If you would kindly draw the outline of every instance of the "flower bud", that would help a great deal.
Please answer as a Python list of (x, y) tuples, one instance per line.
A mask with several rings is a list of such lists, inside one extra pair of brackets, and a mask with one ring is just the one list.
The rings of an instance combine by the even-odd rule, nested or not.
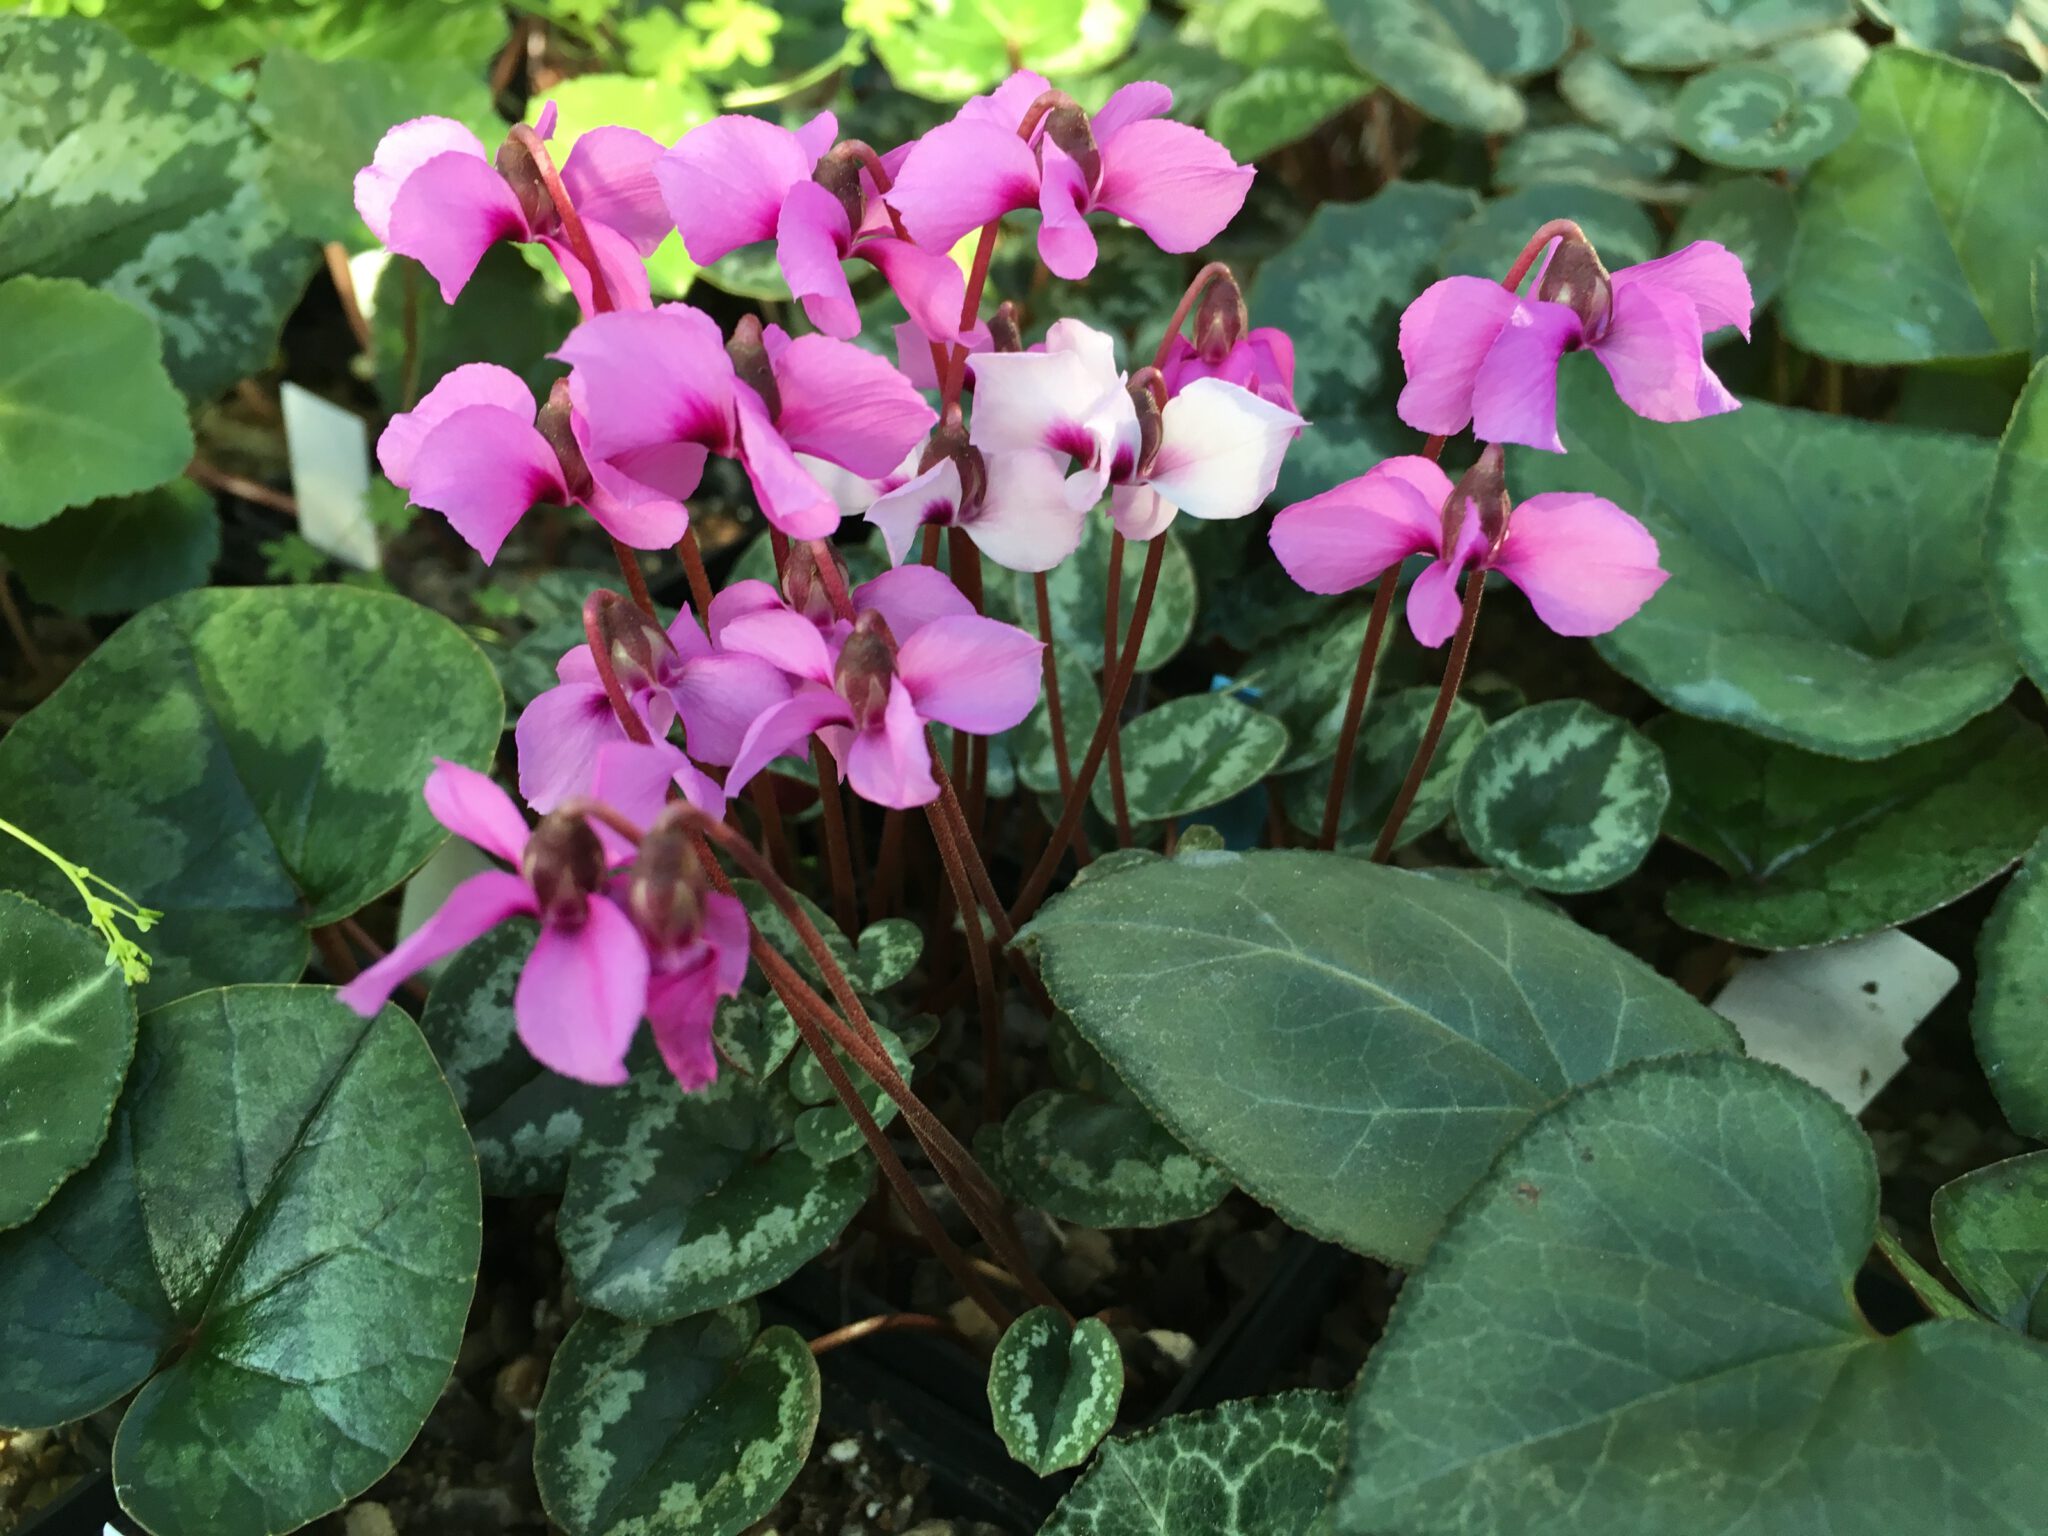
[(1078, 105), (1068, 102), (1050, 109), (1044, 117), (1045, 136), (1077, 162), (1088, 186), (1092, 188), (1101, 180), (1101, 155), (1088, 116)]
[(522, 873), (537, 897), (544, 926), (576, 929), (586, 920), (588, 897), (600, 888), (606, 871), (603, 845), (583, 817), (557, 811), (543, 817), (528, 840), (522, 858)]
[(886, 711), (894, 673), (895, 644), (887, 624), (880, 614), (870, 610), (859, 615), (853, 630), (844, 643), (835, 669), (835, 688), (852, 709), (856, 730), (880, 724)]
[(1593, 246), (1582, 237), (1565, 236), (1551, 256), (1535, 295), (1538, 299), (1566, 305), (1578, 316), (1586, 342), (1596, 341), (1604, 335), (1611, 312), (1612, 300), (1611, 279)]
[(861, 179), (863, 167), (858, 152), (850, 146), (842, 145), (836, 147), (821, 158), (813, 172), (812, 179), (834, 195), (846, 213), (850, 232), (858, 233), (866, 215), (866, 194)]
[[(981, 452), (970, 444), (966, 427), (956, 418), (948, 418), (935, 429), (919, 459), (917, 473), (921, 476), (949, 458), (953, 461), (960, 478), (961, 494), (959, 506), (954, 510), (958, 520), (965, 521), (968, 509), (978, 506), (986, 491), (987, 481), (986, 461)], [(946, 521), (932, 516), (928, 511), (925, 522)]]
[(553, 228), (559, 221), (558, 211), (532, 150), (515, 132), (504, 140), (496, 154), (494, 165), (517, 199), (529, 229), (537, 231)]
[(1161, 445), (1166, 387), (1164, 379), (1158, 370), (1148, 365), (1137, 370), (1126, 385), (1132, 402), (1139, 431), (1139, 450), (1132, 472), (1136, 479), (1145, 479), (1153, 468)]
[(1511, 505), (1505, 481), (1503, 447), (1490, 443), (1470, 468), (1456, 482), (1442, 509), (1443, 548), (1447, 555), (1456, 550), (1466, 516), (1477, 515), (1482, 536), (1482, 563), (1491, 557), (1505, 537)]
[[(782, 576), (783, 594), (790, 607), (819, 626), (828, 624), (835, 618), (835, 607), (831, 595), (832, 589), (819, 570), (817, 553), (811, 541), (792, 542)], [(829, 542), (824, 542), (824, 548), (837, 569), (840, 591), (850, 590), (849, 576), (844, 560)]]
[(571, 404), (567, 378), (558, 378), (552, 385), (548, 401), (542, 406), (536, 421), (536, 428), (554, 451), (570, 496), (580, 501), (588, 496), (592, 487), (592, 477), (583, 453), (575, 438), (571, 418)]
[(657, 622), (631, 602), (609, 595), (599, 605), (597, 630), (614, 674), (622, 689), (628, 694), (661, 688), (665, 679), (673, 677), (679, 664), (672, 642)]
[(1194, 347), (1201, 360), (1211, 367), (1218, 367), (1225, 361), (1249, 328), (1249, 314), (1241, 289), (1232, 275), (1225, 270), (1210, 282), (1198, 307), (1194, 329)]
[(988, 322), (994, 351), (998, 353), (1017, 353), (1025, 350), (1017, 309), (1014, 301), (1004, 300)]
[(703, 899), (710, 885), (679, 806), (664, 813), (643, 838), (627, 888), (625, 906), (653, 950), (679, 948), (695, 937), (701, 924)]
[(772, 420), (780, 415), (781, 401), (759, 319), (749, 314), (738, 322), (725, 349), (740, 380), (754, 389), (763, 401)]

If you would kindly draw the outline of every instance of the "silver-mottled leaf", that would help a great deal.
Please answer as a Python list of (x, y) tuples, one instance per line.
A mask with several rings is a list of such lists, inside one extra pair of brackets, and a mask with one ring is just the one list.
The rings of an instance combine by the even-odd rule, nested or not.
[(1011, 1456), (1042, 1475), (1080, 1464), (1113, 1425), (1125, 1380), (1120, 1352), (1109, 1327), (1098, 1318), (1083, 1318), (1071, 1326), (1052, 1307), (1039, 1307), (1018, 1318), (1004, 1333), (991, 1360), (987, 1391), (995, 1426)]
[[(1121, 735), (1121, 750), (1129, 813), (1136, 821), (1159, 821), (1183, 816), (1217, 805), (1259, 782), (1285, 755), (1289, 739), (1285, 726), (1225, 693), (1206, 693), (1174, 698), (1125, 723)], [(1098, 775), (1092, 794), (1097, 811), (1107, 817), (1113, 813), (1112, 793), (1107, 773)]]

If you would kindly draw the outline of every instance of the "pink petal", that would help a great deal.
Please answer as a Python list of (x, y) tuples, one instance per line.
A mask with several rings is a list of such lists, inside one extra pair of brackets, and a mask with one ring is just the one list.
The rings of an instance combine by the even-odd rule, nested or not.
[(938, 619), (975, 614), (974, 606), (942, 571), (922, 565), (900, 565), (856, 587), (851, 595), (857, 613), (873, 611), (882, 615), (899, 647), (926, 625)]
[(1170, 111), (1173, 99), (1172, 90), (1159, 82), (1137, 81), (1125, 85), (1116, 90), (1091, 120), (1091, 128), (1099, 146), (1123, 129), (1140, 121), (1163, 117)]
[(1559, 635), (1580, 636), (1604, 634), (1635, 614), (1665, 581), (1656, 540), (1636, 518), (1604, 499), (1578, 492), (1539, 494), (1516, 506), (1510, 518), (1508, 534), (1494, 557), (1493, 567), (1523, 590), (1543, 622)]
[(1740, 408), (1741, 402), (1723, 383), (1710, 367), (1702, 361), (1697, 399), (1697, 416), (1703, 418), (1726, 413)]
[(982, 500), (964, 527), (983, 554), (1005, 569), (1032, 572), (1052, 570), (1079, 547), (1090, 508), (1072, 506), (1060, 460), (1043, 451), (984, 454), (987, 483)]
[(606, 897), (595, 894), (588, 899), (586, 920), (575, 930), (546, 925), (522, 971), (513, 997), (519, 1037), (536, 1060), (561, 1075), (596, 1084), (617, 1084), (626, 1081), (625, 1058), (646, 1003), (650, 966), (645, 946), (631, 919)]
[(992, 735), (1020, 724), (1037, 702), (1042, 675), (1044, 645), (1015, 626), (976, 615), (933, 620), (899, 645), (897, 674), (910, 693), (918, 714), (972, 734)]
[(852, 242), (846, 212), (839, 199), (817, 182), (803, 181), (791, 187), (781, 207), (776, 227), (778, 262), (795, 298), (801, 301), (808, 319), (829, 337), (846, 338), (858, 334), (861, 321), (841, 261)]
[[(959, 267), (946, 254), (927, 251), (905, 241), (886, 236), (861, 240), (852, 253), (877, 267), (908, 313), (917, 336), (915, 351), (922, 350), (922, 370), (932, 372), (929, 341), (953, 342), (960, 339), (965, 297), (964, 277)], [(937, 387), (935, 376), (930, 387)]]
[(727, 813), (729, 802), (724, 787), (686, 758), (675, 769), (674, 781), (681, 791), (685, 800), (693, 807), (714, 820), (723, 820)]
[(1461, 275), (1433, 283), (1407, 307), (1400, 321), (1399, 344), (1407, 379), (1396, 406), (1401, 420), (1418, 431), (1446, 436), (1460, 432), (1471, 419), (1474, 389), (1482, 363), (1519, 300), (1496, 281)]
[(552, 99), (544, 102), (534, 124), (535, 135), (545, 142), (552, 139), (558, 122), (558, 106)]
[(515, 867), (520, 863), (529, 834), (527, 822), (507, 793), (484, 772), (438, 757), (423, 787), (423, 796), (431, 813), (445, 828)]
[(973, 121), (994, 125), (1015, 136), (1032, 104), (1051, 87), (1046, 78), (1034, 72), (1020, 70), (1007, 77), (993, 92), (970, 98), (955, 115), (955, 121)]
[(753, 116), (721, 116), (690, 131), (656, 163), (655, 174), (664, 201), (693, 261), (707, 266), (733, 250), (773, 236), (782, 202), (792, 186), (808, 181), (822, 150), (810, 147), (798, 134)]
[(641, 254), (624, 234), (593, 221), (584, 227), (606, 283), (605, 306), (599, 306), (584, 263), (565, 239), (544, 235), (539, 241), (557, 261), (583, 317), (608, 311), (637, 312), (652, 308), (650, 280)]
[(336, 993), (340, 1001), (364, 1017), (374, 1015), (407, 977), (460, 948), (510, 916), (538, 910), (533, 894), (522, 877), (505, 871), (487, 870), (458, 883), (438, 910), (380, 960), (366, 969)]
[(1653, 284), (1636, 284), (1615, 290), (1611, 318), (1605, 335), (1591, 347), (1611, 376), (1619, 397), (1637, 414), (1652, 421), (1677, 422), (1699, 419), (1702, 370), (1704, 366), (1700, 318), (1692, 303), (1682, 295)]
[(647, 1014), (654, 1040), (668, 1069), (684, 1092), (695, 1092), (711, 1084), (717, 1078), (718, 1060), (713, 1043), (713, 1026), (718, 998), (714, 958), (708, 951), (693, 954), (680, 970), (656, 972), (650, 979), (647, 998)]
[(387, 478), (402, 488), (410, 487), (413, 463), (420, 444), (435, 426), (457, 411), (472, 406), (492, 406), (530, 425), (535, 419), (534, 399), (526, 384), (512, 370), (490, 363), (463, 364), (446, 374), (412, 410), (392, 417), (377, 442), (377, 459)]
[(933, 356), (932, 338), (912, 320), (897, 325), (894, 329), (898, 368), (915, 388), (935, 390), (939, 388), (938, 365)]
[(767, 582), (758, 580), (733, 581), (714, 596), (705, 617), (710, 640), (713, 645), (722, 644), (723, 627), (736, 619), (751, 613), (782, 610), (786, 606), (776, 589)]
[(911, 557), (912, 545), (925, 525), (950, 526), (958, 519), (962, 485), (956, 462), (949, 456), (898, 488), (876, 498), (864, 513), (868, 521), (881, 529), (891, 563), (898, 567)]
[(810, 620), (785, 608), (743, 616), (724, 624), (718, 643), (723, 651), (754, 657), (769, 664), (788, 676), (829, 685), (832, 679), (833, 658), (822, 634)]
[(519, 791), (530, 806), (543, 815), (575, 796), (587, 793), (599, 748), (627, 738), (601, 684), (566, 682), (537, 696), (521, 713), (515, 731)]
[(748, 729), (765, 711), (789, 700), (793, 687), (782, 671), (771, 662), (749, 654), (734, 652), (702, 656), (686, 662), (671, 694), (683, 721), (687, 746), (692, 758), (715, 765), (729, 765), (737, 756)]
[(1039, 164), (1031, 149), (1018, 138), (1014, 127), (1002, 127), (986, 122), (958, 119), (928, 131), (912, 149), (885, 200), (900, 213), (913, 240), (928, 251), (946, 252), (968, 232), (1012, 210), (1036, 206), (1038, 199)]
[(1099, 142), (1103, 168), (1093, 205), (1123, 217), (1140, 228), (1163, 250), (1175, 253), (1195, 251), (1215, 238), (1240, 211), (1255, 173), (1251, 167), (1237, 165), (1219, 143), (1188, 124), (1153, 118), (1133, 123)]
[(700, 311), (680, 304), (648, 312), (604, 314), (586, 319), (572, 331), (554, 356), (571, 365), (571, 400), (588, 425), (588, 454), (611, 460), (630, 450), (681, 442), (696, 442), (716, 452), (729, 452), (734, 440), (734, 377), (717, 324)]
[(1440, 646), (1457, 628), (1462, 616), (1462, 601), (1458, 581), (1477, 555), (1484, 538), (1477, 518), (1467, 518), (1460, 530), (1456, 546), (1450, 558), (1433, 561), (1411, 585), (1407, 603), (1408, 624), (1418, 641), (1428, 648)]
[(1472, 395), (1473, 431), (1482, 442), (1514, 443), (1554, 452), (1565, 451), (1556, 431), (1557, 368), (1562, 355), (1582, 334), (1578, 317), (1567, 305), (1525, 299), (1514, 306), (1482, 365)]
[(735, 794), (772, 760), (800, 748), (816, 730), (829, 724), (850, 724), (852, 715), (844, 700), (828, 689), (821, 687), (798, 693), (784, 703), (763, 713), (750, 727), (725, 781), (728, 794)]
[(1195, 381), (1165, 405), (1161, 423), (1161, 446), (1147, 481), (1178, 508), (1200, 519), (1232, 519), (1255, 511), (1272, 491), (1287, 449), (1304, 423), (1301, 417), (1234, 384), (1208, 378)]
[[(594, 756), (588, 791), (589, 797), (612, 809), (644, 831), (662, 814), (675, 773), (688, 762), (681, 750), (661, 737), (645, 744), (621, 737), (600, 747)], [(609, 864), (616, 866), (630, 861), (638, 850), (623, 835), (594, 817), (589, 822), (605, 845)]]
[(470, 406), (456, 412), (431, 431), (419, 447), (412, 465), (411, 501), (443, 514), (457, 533), (489, 564), (520, 517), (536, 502), (565, 503), (568, 497), (554, 450), (532, 424), (493, 406)]
[(931, 770), (931, 750), (909, 690), (900, 677), (891, 681), (889, 699), (881, 723), (854, 733), (845, 753), (844, 768), (848, 782), (863, 799), (886, 808), (906, 809), (924, 805), (938, 798), (939, 788)]
[(619, 452), (613, 459), (595, 457), (588, 441), (588, 430), (577, 413), (572, 412), (572, 426), (588, 466), (610, 493), (631, 505), (649, 499), (683, 501), (698, 488), (708, 454), (705, 445), (693, 442), (665, 442)]
[(1084, 217), (1090, 202), (1090, 189), (1079, 164), (1049, 139), (1041, 146), (1041, 179), (1038, 198), (1041, 214), (1037, 249), (1051, 273), (1070, 282), (1088, 277), (1097, 260), (1097, 242)]
[(1753, 304), (1751, 285), (1738, 256), (1714, 241), (1696, 241), (1669, 255), (1613, 273), (1615, 290), (1647, 281), (1682, 295), (1694, 304), (1705, 334), (1733, 325), (1745, 339), (1749, 338)]
[(627, 239), (641, 257), (651, 256), (673, 227), (654, 171), (665, 152), (661, 143), (644, 133), (627, 127), (608, 126), (590, 129), (579, 136), (561, 170), (562, 180), (583, 222), (601, 224)]
[(602, 461), (592, 465), (593, 485), (581, 503), (607, 532), (631, 548), (646, 550), (668, 550), (676, 545), (689, 525), (688, 507), (618, 473)]
[(406, 179), (423, 164), (444, 153), (463, 154), (489, 166), (489, 154), (473, 132), (460, 123), (444, 117), (426, 116), (401, 123), (388, 130), (379, 141), (371, 164), (358, 172), (354, 180), (354, 202), (358, 213), (380, 243), (388, 244), (392, 205)]
[(832, 147), (838, 137), (836, 116), (830, 110), (822, 110), (795, 131), (795, 136), (803, 153), (807, 158), (807, 173)]
[(518, 200), (491, 162), (464, 152), (449, 152), (431, 158), (409, 174), (392, 201), (385, 244), (394, 252), (417, 259), (437, 281), (444, 302), (454, 304), (488, 247), (501, 240), (524, 240), (529, 231)]
[(720, 994), (730, 996), (740, 991), (748, 967), (751, 930), (743, 904), (735, 897), (713, 891), (703, 898), (701, 931), (704, 941), (712, 947), (717, 957), (715, 966)]
[(753, 389), (740, 383), (733, 396), (738, 426), (738, 453), (764, 517), (781, 532), (795, 539), (824, 538), (836, 530), (840, 520), (839, 508), (830, 495), (798, 463), (791, 448), (768, 417), (765, 406)]
[(774, 377), (781, 400), (775, 428), (791, 448), (826, 460), (865, 477), (876, 478), (892, 472), (931, 429), (938, 418), (923, 398), (885, 359), (848, 343), (814, 335), (794, 339), (774, 360)]
[(1435, 463), (1417, 454), (1384, 461), (1365, 475), (1278, 512), (1268, 533), (1274, 553), (1295, 583), (1310, 592), (1331, 594), (1354, 590), (1417, 552), (1437, 552), (1441, 537), (1441, 504), (1451, 493), (1451, 481)]

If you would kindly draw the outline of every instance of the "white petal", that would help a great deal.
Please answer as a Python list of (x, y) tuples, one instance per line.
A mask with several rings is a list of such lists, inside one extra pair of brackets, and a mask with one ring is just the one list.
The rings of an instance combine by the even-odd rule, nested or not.
[(1048, 453), (1029, 451), (986, 455), (988, 486), (981, 505), (963, 526), (981, 551), (997, 564), (1013, 571), (1035, 572), (1051, 570), (1077, 549), (1092, 501), (1077, 507), (1069, 501), (1059, 459)]
[(1238, 386), (1214, 379), (1199, 379), (1167, 403), (1162, 416), (1162, 444), (1147, 482), (1188, 515), (1208, 519), (1234, 519), (1255, 511), (1273, 489), (1286, 449), (1304, 422), (1301, 417)]

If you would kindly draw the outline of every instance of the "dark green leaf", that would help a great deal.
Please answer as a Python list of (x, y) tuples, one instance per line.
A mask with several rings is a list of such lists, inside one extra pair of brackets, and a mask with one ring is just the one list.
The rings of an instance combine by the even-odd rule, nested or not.
[(1597, 129), (1568, 124), (1528, 129), (1503, 146), (1495, 171), (1496, 183), (1509, 188), (1532, 184), (1580, 184), (1598, 186), (1637, 196), (1655, 193), (1659, 179), (1671, 169), (1677, 154), (1669, 144), (1653, 138), (1629, 144)]
[(1797, 231), (1796, 199), (1790, 188), (1764, 177), (1735, 177), (1710, 185), (1682, 216), (1674, 245), (1678, 248), (1697, 240), (1713, 240), (1728, 247), (1742, 262), (1758, 309), (1775, 297), (1785, 277)]
[(1680, 91), (1672, 107), (1672, 131), (1681, 144), (1710, 163), (1750, 170), (1806, 167), (1847, 139), (1857, 125), (1856, 107), (1840, 96), (1803, 97), (1799, 84), (1781, 70), (1754, 64), (1731, 64), (1694, 77)]
[(204, 585), (220, 549), (220, 530), (213, 497), (187, 480), (178, 479), (154, 491), (74, 509), (33, 530), (0, 531), (0, 555), (37, 600), (78, 616), (131, 613), (162, 599)]
[(1292, 59), (1263, 65), (1220, 93), (1209, 113), (1206, 128), (1236, 159), (1247, 163), (1306, 136), (1327, 121), (1364, 99), (1373, 90), (1373, 83), (1339, 58), (1332, 60)]
[[(443, 304), (436, 284), (412, 260), (389, 258), (376, 279), (371, 317), (378, 395), (389, 411), (408, 409), (450, 370), (469, 362), (491, 362), (517, 373), (543, 398), (562, 367), (546, 357), (575, 323), (576, 309), (567, 297), (551, 291), (541, 273), (523, 259), (518, 250), (503, 244), (489, 248), (455, 305)], [(414, 307), (417, 346), (411, 377), (412, 395), (407, 399), (407, 306)]]
[[(1339, 822), (1339, 846), (1373, 845), (1415, 758), (1438, 693), (1436, 685), (1398, 690), (1372, 699), (1363, 718)], [(1403, 822), (1397, 843), (1403, 846), (1437, 827), (1450, 813), (1460, 773), (1485, 734), (1485, 721), (1473, 703), (1461, 698), (1454, 702), (1428, 771)], [(1320, 832), (1333, 768), (1320, 765), (1288, 776), (1282, 788), (1282, 806), (1291, 824), (1312, 836)]]
[(1127, 1092), (1108, 1097), (1070, 1089), (1050, 1088), (1032, 1094), (1017, 1105), (1002, 1125), (1000, 1162), (1004, 1180), (1017, 1197), (1061, 1219), (1096, 1228), (1152, 1227), (1193, 1219), (1213, 1209), (1230, 1192), (1231, 1182), (1192, 1154)]
[[(1289, 738), (1284, 726), (1224, 693), (1206, 693), (1169, 700), (1123, 724), (1121, 750), (1129, 813), (1137, 821), (1160, 821), (1184, 816), (1220, 804), (1260, 781), (1285, 755)], [(1092, 791), (1098, 813), (1112, 815), (1111, 789), (1106, 773), (1098, 776)]]
[(2048, 886), (2043, 883), (2048, 864), (2048, 839), (2036, 845), (2000, 897), (1978, 940), (1978, 987), (1971, 1015), (1977, 1053), (2002, 1110), (2015, 1129), (2037, 1140), (2048, 1140), (2048, 1029), (2043, 1028), (2042, 999), (2048, 995)]
[(1430, 118), (1483, 133), (1509, 133), (1523, 126), (1527, 107), (1514, 83), (1550, 68), (1563, 53), (1572, 29), (1563, 0), (1333, 0), (1329, 7), (1355, 59), (1367, 71)]
[(2020, 661), (2038, 687), (2048, 688), (2048, 363), (2035, 364), (2000, 443), (1987, 511), (1986, 564), (2001, 626), (2019, 653)]
[[(1099, 671), (1102, 657), (1111, 528), (1106, 518), (1090, 517), (1078, 550), (1047, 577), (1054, 643), (1086, 659)], [(1178, 534), (1169, 530), (1153, 604), (1136, 663), (1140, 672), (1154, 671), (1178, 653), (1191, 635), (1197, 600), (1193, 567)], [(1130, 621), (1149, 545), (1125, 543), (1119, 591), (1119, 638)], [(1036, 616), (1031, 578), (1020, 573), (1013, 584), (1018, 613)], [(1035, 634), (1035, 616), (1029, 622)]]
[(1607, 187), (1555, 182), (1530, 184), (1489, 202), (1455, 231), (1442, 247), (1440, 260), (1444, 272), (1502, 279), (1539, 226), (1552, 219), (1567, 218), (1577, 221), (1611, 269), (1646, 261), (1658, 252), (1656, 229), (1647, 212), (1632, 198)]
[(1109, 1327), (1098, 1318), (1083, 1318), (1071, 1325), (1052, 1307), (1038, 1307), (1013, 1322), (998, 1343), (989, 1370), (988, 1397), (997, 1431), (1012, 1456), (1042, 1476), (1081, 1463), (1112, 1426), (1125, 1382), (1121, 1355)]
[(1940, 1188), (1933, 1197), (1932, 1226), (1943, 1263), (1988, 1316), (2010, 1329), (2040, 1337), (2048, 1336), (2048, 1306), (2041, 1300), (2048, 1281), (2048, 1152), (2035, 1152), (1975, 1170)]

